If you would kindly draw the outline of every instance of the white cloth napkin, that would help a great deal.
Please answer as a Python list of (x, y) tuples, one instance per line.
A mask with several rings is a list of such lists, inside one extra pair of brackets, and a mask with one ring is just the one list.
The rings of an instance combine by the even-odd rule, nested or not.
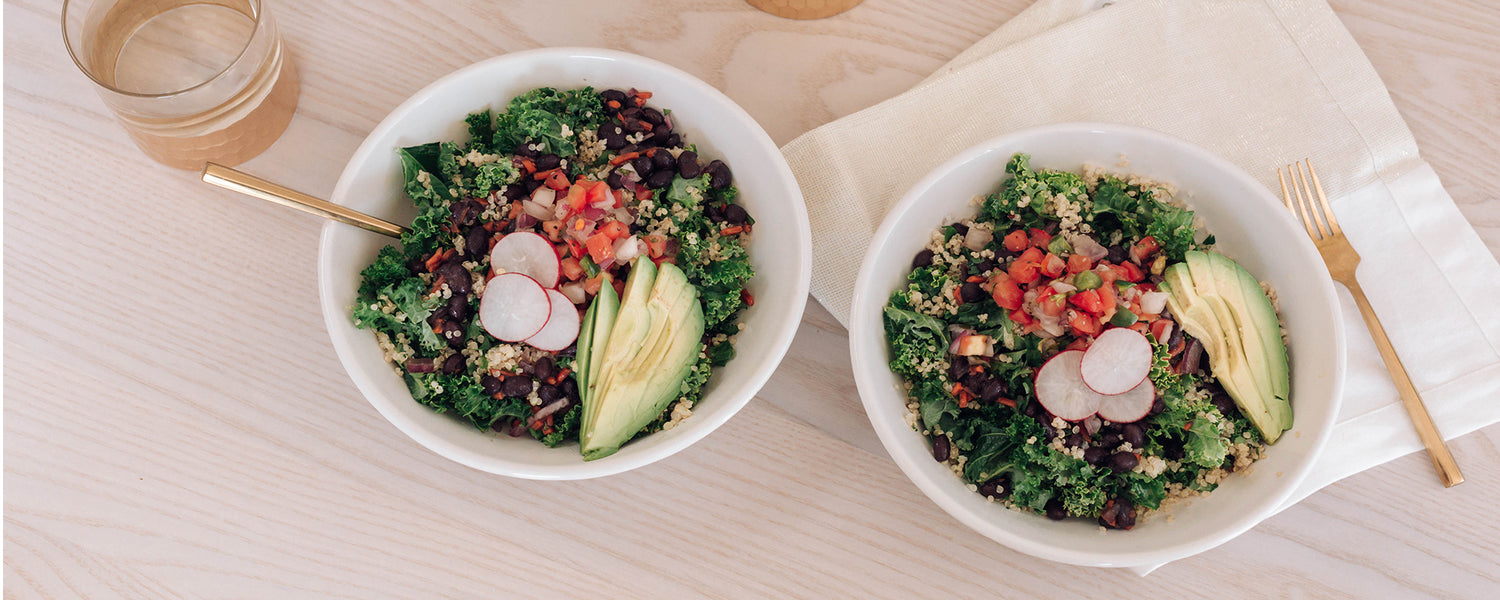
[[(1035, 125), (1069, 121), (1117, 122), (1159, 130), (1195, 142), (1238, 164), (1279, 194), (1275, 168), (1312, 156), (1348, 238), (1363, 258), (1359, 279), (1441, 431), (1449, 439), (1500, 421), (1500, 268), (1426, 164), (1373, 67), (1324, 0), (1041, 0), (907, 92), (804, 134), (782, 149), (801, 185), (812, 221), (814, 252), (812, 294), (846, 325), (857, 265), (887, 209), (923, 174), (964, 148), (1004, 132)], [(1349, 342), (1344, 404), (1327, 450), (1288, 506), (1330, 483), (1422, 448), (1350, 295), (1338, 285)]]

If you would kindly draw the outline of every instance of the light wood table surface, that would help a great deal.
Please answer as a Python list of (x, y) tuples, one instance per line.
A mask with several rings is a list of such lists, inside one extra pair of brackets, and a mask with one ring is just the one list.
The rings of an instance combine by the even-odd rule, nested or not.
[[(315, 292), (318, 219), (200, 184), (195, 174), (157, 166), (133, 147), (63, 51), (56, 0), (7, 0), (4, 6), (4, 585), (6, 598), (401, 597), (1199, 597), (1495, 597), (1500, 578), (1500, 428), (1490, 427), (1452, 442), (1469, 482), (1443, 490), (1425, 456), (1416, 453), (1334, 484), (1217, 549), (1164, 567), (1149, 577), (1048, 563), (1017, 553), (968, 530), (930, 503), (888, 459), (850, 445), (777, 407), (857, 402), (843, 329), (813, 301), (788, 359), (756, 401), (714, 435), (672, 458), (625, 475), (578, 483), (528, 482), (490, 475), (448, 461), (411, 442), (377, 414), (346, 377), (326, 335)], [(904, 90), (1026, 6), (1026, 0), (867, 1), (851, 12), (822, 21), (785, 21), (754, 11), (741, 0), (550, 2), (279, 0), (273, 5), (303, 75), (300, 109), (286, 136), (245, 170), (325, 198), (354, 148), (387, 112), (430, 80), (480, 58), (537, 46), (586, 45), (626, 50), (668, 62), (703, 78), (742, 104), (779, 142)], [(1500, 10), (1489, 0), (1336, 0), (1335, 8), (1383, 77), (1429, 162), (1492, 251), (1500, 249)], [(844, 438), (873, 435), (855, 422)]]

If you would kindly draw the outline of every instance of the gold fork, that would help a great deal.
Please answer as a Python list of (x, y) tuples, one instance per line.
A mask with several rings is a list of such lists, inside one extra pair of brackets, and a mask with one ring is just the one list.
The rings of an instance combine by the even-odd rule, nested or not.
[[(1332, 278), (1346, 286), (1351, 293), (1390, 373), (1404, 405), (1445, 486), (1450, 487), (1463, 483), (1464, 477), (1432, 420), (1420, 396), (1414, 387), (1355, 277), (1360, 258), (1343, 234), (1310, 161), (1305, 160), (1277, 172), (1286, 206), (1294, 215), (1299, 217), (1323, 258)], [(1292, 193), (1288, 191), (1287, 178), (1292, 180)], [(1320, 208), (1313, 203), (1314, 191)]]

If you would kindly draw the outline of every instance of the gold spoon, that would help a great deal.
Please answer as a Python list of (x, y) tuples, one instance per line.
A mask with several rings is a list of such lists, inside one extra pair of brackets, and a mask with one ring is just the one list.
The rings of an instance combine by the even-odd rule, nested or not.
[(398, 238), (407, 228), (285, 187), (231, 168), (210, 162), (205, 165), (202, 174), (202, 180), (207, 183), (319, 216), (362, 228), (377, 233)]

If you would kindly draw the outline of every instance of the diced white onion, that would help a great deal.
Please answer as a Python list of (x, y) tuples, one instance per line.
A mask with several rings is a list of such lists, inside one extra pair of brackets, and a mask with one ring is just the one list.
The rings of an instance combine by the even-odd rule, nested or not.
[(522, 206), (524, 213), (539, 220), (552, 220), (554, 216), (552, 209), (532, 200), (522, 200)]
[(1165, 307), (1169, 295), (1165, 292), (1156, 291), (1154, 292), (1147, 292), (1141, 295), (1140, 305), (1143, 312), (1150, 314), (1160, 314)]
[(993, 238), (993, 233), (978, 227), (970, 227), (965, 236), (964, 244), (969, 250), (977, 252), (982, 250), (990, 243)]
[(1054, 281), (1049, 285), (1058, 293), (1070, 293), (1077, 290), (1076, 286), (1060, 281)]
[(635, 236), (631, 236), (616, 241), (613, 249), (616, 261), (623, 264), (640, 255), (640, 246), (639, 239)]
[(587, 299), (587, 295), (585, 290), (583, 281), (575, 281), (563, 285), (558, 288), (560, 292), (566, 296), (573, 304), (578, 305), (583, 304)]
[(1099, 244), (1091, 237), (1084, 235), (1073, 235), (1066, 238), (1075, 252), (1083, 255), (1094, 261), (1098, 261), (1108, 255), (1108, 250)]
[(538, 205), (544, 207), (550, 211), (554, 206), (556, 199), (556, 191), (549, 187), (545, 186), (539, 186), (533, 193), (531, 197), (531, 201)]

